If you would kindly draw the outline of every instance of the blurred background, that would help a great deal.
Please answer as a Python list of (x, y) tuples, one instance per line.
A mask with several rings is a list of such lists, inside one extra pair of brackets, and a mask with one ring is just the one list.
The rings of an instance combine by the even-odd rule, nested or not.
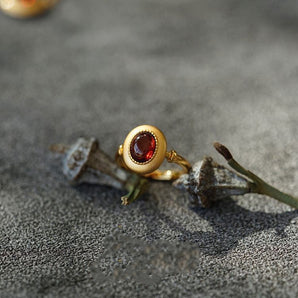
[[(189, 210), (184, 196), (170, 187), (154, 184), (152, 192), (157, 199), (159, 212), (165, 213), (176, 224), (163, 223), (164, 217), (157, 213), (145, 224), (144, 232), (142, 221), (147, 215), (139, 211), (156, 204), (140, 200), (129, 210), (120, 205), (119, 194), (103, 188), (89, 189), (77, 192), (68, 186), (61, 172), (61, 163), (47, 151), (51, 143), (72, 143), (78, 136), (94, 136), (99, 139), (102, 148), (111, 156), (130, 130), (139, 124), (156, 124), (165, 134), (171, 147), (194, 163), (208, 153), (223, 163), (212, 147), (212, 141), (219, 141), (227, 145), (242, 163), (276, 186), (287, 192), (298, 194), (297, 150), (298, 116), (298, 1), (254, 0), (245, 1), (221, 0), (210, 1), (192, 0), (96, 0), (62, 0), (52, 11), (41, 17), (25, 20), (17, 20), (2, 14), (0, 18), (0, 129), (1, 244), (6, 254), (3, 258), (2, 279), (3, 295), (37, 295), (36, 289), (53, 296), (64, 293), (57, 285), (57, 278), (62, 286), (101, 254), (103, 236), (115, 227), (116, 217), (131, 237), (141, 239), (166, 239), (174, 243), (186, 231), (210, 231), (217, 227), (206, 244), (199, 234), (190, 243), (200, 242), (202, 247), (218, 247), (219, 256), (214, 266), (210, 258), (203, 261), (206, 250), (200, 250), (200, 267), (218, 274), (213, 278), (192, 271), (195, 280), (190, 289), (194, 294), (228, 296), (263, 294), (277, 296), (295, 295), (295, 273), (297, 269), (297, 222), (288, 226), (290, 238), (276, 238), (274, 227), (282, 223), (282, 230), (298, 215), (288, 207), (268, 198), (259, 198), (253, 195), (237, 199), (237, 205), (220, 205), (219, 209), (232, 221), (221, 220), (223, 215), (218, 213), (196, 214)], [(47, 260), (47, 252), (57, 247), (56, 242), (63, 243), (68, 250), (68, 266), (61, 262), (53, 267), (54, 255)], [(256, 263), (263, 264), (256, 269), (246, 257), (257, 244), (264, 252), (255, 256)], [(48, 271), (32, 266), (33, 255), (38, 261), (47, 263), (52, 269)], [(146, 224), (163, 221), (161, 232), (157, 235)], [(179, 293), (186, 296), (185, 286), (189, 283), (178, 276)], [(44, 245), (45, 250), (36, 255), (28, 252), (34, 246)], [(176, 208), (167, 204), (172, 198), (184, 211), (177, 215)], [(222, 252), (239, 242), (238, 252), (233, 250), (223, 257)], [(89, 293), (78, 281), (77, 286), (81, 295)], [(235, 260), (231, 263), (232, 277), (226, 273), (228, 260)], [(108, 289), (116, 295), (125, 285)], [(6, 253), (21, 248), (21, 256)], [(194, 287), (196, 283), (205, 284), (205, 290)], [(70, 243), (65, 240), (71, 230), (73, 237)], [(279, 247), (280, 255), (274, 255), (274, 247)], [(153, 286), (151, 294), (162, 293)], [(175, 228), (175, 224), (183, 226), (184, 232)], [(24, 266), (33, 270), (22, 274)], [(125, 293), (132, 294), (137, 289), (133, 287)], [(218, 276), (226, 282), (218, 284)], [(78, 246), (84, 247), (85, 251), (77, 250)], [(91, 286), (98, 290), (101, 284)]]
[[(1, 124), (8, 127), (6, 133), (20, 136), (29, 142), (26, 131), (30, 130), (32, 143), (39, 144), (47, 139), (49, 143), (57, 139), (68, 140), (73, 138), (72, 134), (84, 134), (93, 135), (103, 140), (105, 148), (111, 150), (120, 142), (131, 128), (141, 123), (152, 123), (164, 130), (171, 143), (195, 159), (204, 153), (214, 139), (222, 139), (229, 144), (237, 140), (235, 147), (262, 137), (262, 146), (283, 148), (293, 143), (289, 134), (296, 135), (297, 103), (296, 91), (297, 69), (297, 24), (296, 19), (298, 8), (295, 1), (214, 1), (138, 1), (128, 0), (124, 5), (122, 1), (61, 1), (54, 10), (42, 18), (20, 21), (1, 16), (1, 71), (0, 75), (1, 93)], [(188, 145), (184, 151), (184, 142)]]

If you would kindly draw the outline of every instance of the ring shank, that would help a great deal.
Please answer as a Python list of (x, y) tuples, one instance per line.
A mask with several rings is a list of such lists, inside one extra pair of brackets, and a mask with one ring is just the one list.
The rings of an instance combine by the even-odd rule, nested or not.
[(154, 172), (144, 175), (144, 177), (150, 178), (155, 180), (166, 181), (174, 180), (178, 179), (181, 175), (186, 173), (185, 171), (173, 170), (163, 170), (165, 171), (159, 170), (155, 170)]

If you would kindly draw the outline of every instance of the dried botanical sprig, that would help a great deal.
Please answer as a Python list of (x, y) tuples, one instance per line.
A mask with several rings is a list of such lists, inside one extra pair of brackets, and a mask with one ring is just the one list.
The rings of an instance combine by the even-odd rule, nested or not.
[(128, 205), (139, 197), (144, 191), (148, 183), (147, 179), (126, 171), (116, 165), (112, 159), (100, 149), (98, 141), (94, 138), (84, 139), (86, 138), (79, 138), (73, 145), (69, 146), (58, 144), (52, 145), (50, 148), (51, 151), (59, 153), (65, 153), (65, 156), (63, 160), (63, 172), (70, 183), (74, 185), (84, 183), (105, 185), (120, 189), (126, 189), (129, 193), (122, 197), (121, 198), (123, 205)]
[(282, 192), (264, 181), (256, 175), (239, 164), (233, 157), (229, 150), (223, 145), (217, 142), (213, 144), (215, 148), (225, 158), (230, 166), (235, 170), (241, 174), (247, 177), (254, 183), (251, 192), (255, 193), (262, 194), (269, 196), (286, 204), (294, 208), (298, 209), (298, 198), (283, 192)]
[(203, 206), (206, 207), (210, 206), (212, 202), (232, 195), (243, 195), (247, 193), (255, 193), (267, 195), (289, 205), (297, 209), (298, 207), (298, 199), (288, 194), (282, 192), (265, 182), (260, 178), (239, 164), (233, 157), (230, 151), (223, 145), (216, 142), (214, 145), (215, 149), (226, 159), (228, 163), (236, 172), (230, 170), (224, 166), (218, 164), (210, 157), (205, 157), (202, 161), (195, 164), (194, 165), (188, 174), (183, 175), (173, 183), (175, 187), (186, 190), (191, 195), (192, 203), (197, 204), (200, 199)]

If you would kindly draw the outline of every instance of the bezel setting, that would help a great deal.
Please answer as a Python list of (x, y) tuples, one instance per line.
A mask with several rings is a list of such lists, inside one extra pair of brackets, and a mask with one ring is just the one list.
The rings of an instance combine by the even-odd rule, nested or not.
[[(150, 125), (142, 125), (133, 129), (127, 136), (123, 144), (123, 160), (127, 168), (139, 174), (145, 174), (150, 173), (158, 169), (164, 160), (166, 152), (167, 147), (166, 138), (160, 130), (154, 126)], [(147, 161), (143, 162), (139, 162), (134, 159), (131, 155), (130, 148), (133, 140), (135, 136), (144, 132), (148, 132), (154, 137), (155, 141), (155, 149), (152, 157)]]

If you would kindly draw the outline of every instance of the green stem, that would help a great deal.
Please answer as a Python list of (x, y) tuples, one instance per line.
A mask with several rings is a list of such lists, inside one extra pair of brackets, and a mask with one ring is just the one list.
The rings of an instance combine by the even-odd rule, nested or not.
[(258, 182), (262, 182), (264, 181), (257, 176), (248, 170), (247, 170), (242, 166), (235, 160), (234, 159), (230, 159), (228, 162), (229, 165), (235, 170), (241, 174), (249, 178), (253, 181), (257, 183)]
[(249, 178), (255, 183), (255, 187), (251, 190), (252, 192), (267, 195), (288, 205), (294, 208), (298, 209), (298, 198), (292, 196), (288, 194), (284, 193), (270, 185), (264, 181), (256, 175), (246, 169), (233, 159), (232, 159), (228, 161), (229, 165), (238, 172), (245, 176)]
[(128, 205), (137, 199), (147, 188), (148, 184), (148, 180), (138, 175), (134, 174), (128, 179), (128, 181), (125, 186), (128, 191), (129, 192), (125, 195), (121, 197), (122, 203), (124, 205)]
[(267, 195), (284, 203), (287, 204), (292, 207), (298, 209), (298, 198), (292, 196), (288, 194), (282, 192), (270, 185), (263, 181), (264, 182), (260, 185), (260, 189), (258, 193)]

